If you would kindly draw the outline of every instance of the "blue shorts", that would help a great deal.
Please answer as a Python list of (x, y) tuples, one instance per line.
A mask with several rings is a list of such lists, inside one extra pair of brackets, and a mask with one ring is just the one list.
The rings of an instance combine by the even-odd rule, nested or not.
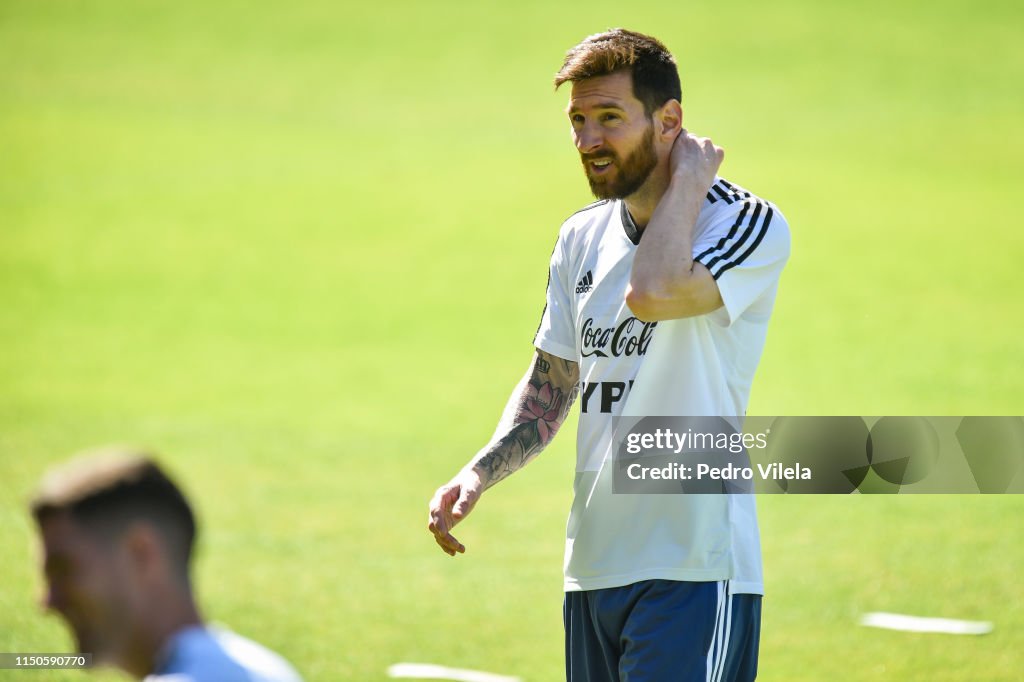
[(651, 580), (613, 588), (565, 593), (564, 609), (567, 682), (749, 682), (756, 678), (761, 614), (761, 595), (730, 594), (728, 581), (706, 582)]

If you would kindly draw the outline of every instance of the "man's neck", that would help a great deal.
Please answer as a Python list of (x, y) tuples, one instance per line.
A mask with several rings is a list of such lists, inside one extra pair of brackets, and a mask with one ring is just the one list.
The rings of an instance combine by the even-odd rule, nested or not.
[(134, 655), (122, 666), (127, 672), (140, 679), (155, 672), (160, 663), (159, 657), (166, 652), (166, 648), (175, 634), (189, 627), (202, 625), (202, 620), (190, 590), (168, 594), (155, 600), (144, 631), (139, 633), (139, 638), (133, 651)]
[(635, 192), (623, 200), (637, 229), (641, 233), (648, 224), (658, 203), (668, 188), (670, 178), (667, 160), (660, 163), (652, 172), (645, 183)]

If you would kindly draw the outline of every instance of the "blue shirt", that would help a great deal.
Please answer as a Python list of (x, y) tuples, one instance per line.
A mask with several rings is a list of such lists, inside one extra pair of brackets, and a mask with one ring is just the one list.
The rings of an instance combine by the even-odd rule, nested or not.
[(301, 678), (292, 666), (282, 657), (257, 643), (224, 629), (216, 627), (192, 626), (175, 633), (161, 650), (154, 673), (146, 677), (144, 682), (302, 682)]

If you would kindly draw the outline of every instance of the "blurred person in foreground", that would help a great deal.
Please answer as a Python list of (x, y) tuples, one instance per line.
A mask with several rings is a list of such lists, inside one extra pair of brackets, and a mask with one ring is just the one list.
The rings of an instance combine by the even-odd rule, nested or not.
[(429, 528), (440, 547), (452, 557), (466, 550), (450, 531), (471, 512), (485, 490), (522, 468), (551, 441), (578, 396), (580, 404), (574, 498), (567, 525), (564, 567), (566, 678), (571, 682), (693, 682), (754, 680), (757, 670), (763, 588), (758, 527), (752, 495), (615, 494), (613, 484), (613, 419), (618, 416), (689, 416), (734, 419), (745, 415), (753, 375), (761, 355), (781, 271), (789, 255), (789, 227), (775, 205), (716, 175), (725, 153), (718, 145), (685, 131), (676, 61), (662, 43), (647, 35), (616, 29), (589, 37), (568, 52), (554, 85), (572, 83), (567, 113), (574, 141), (596, 202), (577, 211), (562, 224), (550, 261), (546, 300), (529, 369), (513, 393), (491, 441), (435, 494), (430, 504)]
[(86, 454), (46, 473), (30, 505), (41, 536), (43, 569), (47, 583), (45, 607), (60, 614), (72, 630), (80, 653), (91, 653), (95, 664), (116, 666), (135, 678), (155, 682), (300, 682), (300, 677), (283, 658), (256, 643), (224, 629), (205, 625), (193, 594), (190, 566), (197, 529), (194, 514), (184, 494), (149, 456), (131, 450), (109, 449)]

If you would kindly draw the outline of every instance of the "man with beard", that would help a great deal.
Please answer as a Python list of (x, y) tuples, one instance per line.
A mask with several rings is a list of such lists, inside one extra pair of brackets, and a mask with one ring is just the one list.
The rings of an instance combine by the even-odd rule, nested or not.
[(62, 615), (74, 634), (79, 652), (92, 654), (94, 663), (118, 667), (135, 678), (155, 682), (300, 682), (299, 676), (284, 659), (258, 644), (222, 628), (210, 627), (203, 624), (192, 590), (190, 563), (197, 527), (188, 500), (152, 459), (132, 451), (110, 450), (77, 459), (47, 474), (30, 506), (41, 535), (44, 573), (47, 581), (45, 607)]
[(515, 390), (491, 441), (431, 500), (429, 528), (441, 548), (451, 556), (466, 551), (451, 529), (468, 515), (486, 489), (523, 467), (553, 438), (577, 395), (580, 403), (574, 499), (567, 527), (565, 582), (566, 678), (571, 682), (669, 682), (755, 679), (763, 586), (756, 515), (751, 495), (614, 494), (613, 417), (624, 415), (743, 417), (751, 383), (762, 350), (779, 277), (789, 253), (789, 228), (776, 207), (716, 175), (725, 153), (708, 139), (696, 137), (682, 128), (681, 90), (675, 61), (663, 44), (648, 35), (617, 29), (589, 37), (568, 52), (554, 85), (573, 84), (567, 112), (589, 185), (598, 200), (563, 223), (551, 259), (545, 309), (534, 342), (536, 352), (526, 375)]

